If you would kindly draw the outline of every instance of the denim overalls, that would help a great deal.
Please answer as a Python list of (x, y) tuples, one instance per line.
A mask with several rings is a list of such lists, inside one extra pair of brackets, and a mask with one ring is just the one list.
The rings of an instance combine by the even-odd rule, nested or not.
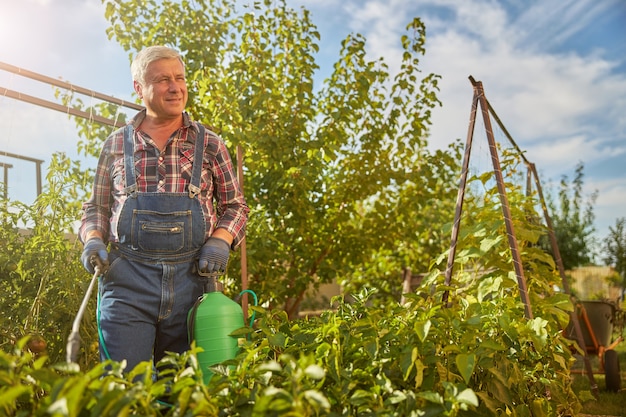
[(117, 226), (119, 242), (112, 246), (110, 255), (111, 265), (106, 275), (100, 280), (98, 322), (101, 331), (100, 348), (101, 359), (128, 360), (127, 370), (131, 370), (138, 362), (153, 360), (157, 362), (169, 351), (181, 353), (189, 349), (186, 321), (188, 312), (203, 291), (203, 280), (196, 272), (195, 262), (205, 239), (205, 219), (199, 198), (204, 146), (205, 142), (204, 128), (199, 124), (199, 131), (194, 148), (192, 177), (186, 193), (137, 192), (134, 159), (134, 130), (131, 124), (124, 128), (124, 165), (127, 196), (122, 208)]

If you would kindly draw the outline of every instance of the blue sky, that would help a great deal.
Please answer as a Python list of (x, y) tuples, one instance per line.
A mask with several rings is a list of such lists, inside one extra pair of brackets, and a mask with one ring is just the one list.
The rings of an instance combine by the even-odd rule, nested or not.
[[(340, 48), (340, 41), (350, 33), (361, 33), (366, 37), (371, 58), (383, 57), (392, 70), (398, 67), (400, 57), (399, 38), (412, 17), (419, 16), (425, 22), (427, 33), (426, 54), (421, 63), (423, 74), (432, 72), (442, 76), (439, 98), (444, 105), (433, 112), (430, 147), (441, 148), (458, 138), (465, 140), (473, 91), (468, 79), (470, 74), (483, 83), (488, 99), (527, 158), (535, 163), (544, 184), (558, 181), (563, 174), (572, 179), (576, 164), (581, 160), (585, 165), (585, 190), (588, 194), (597, 189), (600, 193), (595, 206), (597, 236), (604, 237), (617, 218), (626, 216), (626, 0), (287, 0), (288, 6), (309, 8), (322, 37), (319, 59), (321, 79), (329, 75)], [(128, 54), (105, 35), (104, 7), (99, 0), (0, 0), (0, 61), (53, 77), (59, 77), (76, 85), (125, 99), (132, 99)], [(0, 96), (0, 150), (48, 160), (53, 151), (64, 151), (73, 156), (77, 137), (72, 125), (64, 115)], [(33, 200), (34, 188), (30, 166), (0, 157), (0, 162), (11, 162), (15, 167), (9, 171), (10, 197)], [(52, 99), (50, 87), (0, 71), (0, 86)], [(478, 130), (474, 142), (487, 141)]]

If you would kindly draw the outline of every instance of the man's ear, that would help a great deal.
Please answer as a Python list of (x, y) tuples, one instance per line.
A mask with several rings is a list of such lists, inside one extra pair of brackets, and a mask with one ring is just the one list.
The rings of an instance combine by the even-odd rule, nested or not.
[(135, 92), (136, 92), (140, 99), (143, 99), (142, 91), (142, 87), (140, 83), (136, 81), (133, 81), (133, 84)]

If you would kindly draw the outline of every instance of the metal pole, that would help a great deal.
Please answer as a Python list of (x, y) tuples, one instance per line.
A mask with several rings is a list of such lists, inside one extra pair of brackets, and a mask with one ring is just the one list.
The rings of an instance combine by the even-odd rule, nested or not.
[(42, 162), (44, 161), (37, 161), (36, 164), (36, 178), (37, 196), (41, 195), (42, 191)]
[(4, 151), (0, 151), (0, 156), (4, 156), (17, 159), (18, 159), (36, 163), (36, 179), (37, 195), (39, 196), (42, 192), (42, 170), (41, 168), (44, 161), (42, 160), (26, 156), (11, 153)]
[[(0, 69), (38, 81), (85, 95), (114, 104), (136, 110), (142, 110), (144, 107), (138, 104), (120, 99), (78, 86), (50, 77), (2, 62), (0, 62)], [(82, 118), (113, 127), (117, 127), (117, 120), (113, 120), (74, 108), (56, 103), (6, 88), (0, 86), (0, 95), (15, 99)], [(37, 164), (36, 180), (37, 182), (37, 195), (42, 194), (42, 169), (41, 164), (45, 161), (16, 155), (0, 151), (0, 155), (12, 157), (34, 162)]]
[(80, 324), (88, 304), (90, 297), (97, 282), (97, 280), (100, 274), (100, 269), (97, 265), (89, 285), (81, 303), (81, 304), (73, 323), (66, 347), (66, 359), (67, 363), (77, 363), (78, 354), (80, 347), (80, 337), (79, 333), (80, 329)]
[(137, 110), (142, 110), (143, 106), (107, 95), (100, 93), (81, 87), (50, 77), (43, 75), (18, 67), (2, 62), (0, 62), (0, 69), (42, 82), (66, 89), (70, 91), (74, 91), (91, 97)]
[(73, 108), (65, 106), (46, 100), (2, 87), (0, 87), (0, 95), (12, 98), (32, 104), (38, 105), (47, 108), (75, 116), (77, 116), (103, 124), (116, 127), (116, 121)]
[(4, 187), (4, 192), (3, 192), (5, 201), (6, 200), (8, 200), (8, 169), (13, 167), (13, 165), (0, 162), (0, 167), (3, 167), (4, 177), (3, 175)]

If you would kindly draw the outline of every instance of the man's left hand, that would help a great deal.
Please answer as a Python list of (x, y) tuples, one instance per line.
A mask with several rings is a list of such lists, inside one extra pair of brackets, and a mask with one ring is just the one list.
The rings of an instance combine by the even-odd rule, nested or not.
[(217, 237), (211, 237), (206, 242), (201, 249), (198, 266), (201, 273), (225, 272), (230, 253), (230, 246), (227, 241)]

